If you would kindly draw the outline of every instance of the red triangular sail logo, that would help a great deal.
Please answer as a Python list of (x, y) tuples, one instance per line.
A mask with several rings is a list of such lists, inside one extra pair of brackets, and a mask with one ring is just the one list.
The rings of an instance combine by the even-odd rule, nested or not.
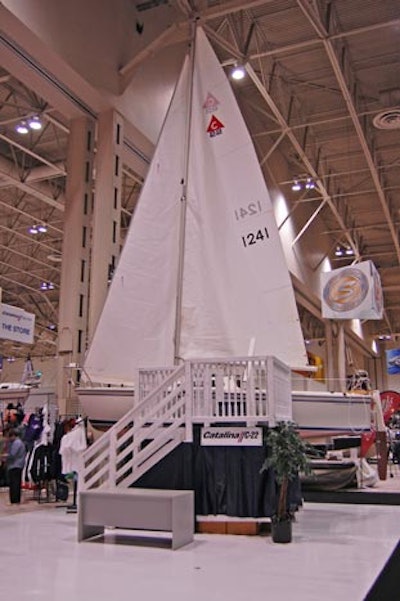
[(222, 129), (225, 127), (220, 120), (215, 117), (215, 115), (212, 115), (210, 122), (207, 129), (207, 134), (208, 132), (211, 137), (218, 135), (222, 133)]

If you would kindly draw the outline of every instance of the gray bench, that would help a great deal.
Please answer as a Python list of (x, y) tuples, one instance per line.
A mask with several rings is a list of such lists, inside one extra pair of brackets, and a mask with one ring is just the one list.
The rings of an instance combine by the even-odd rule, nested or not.
[(176, 549), (193, 541), (194, 531), (194, 491), (130, 488), (115, 488), (108, 489), (96, 489), (79, 492), (78, 515), (78, 541), (83, 541), (103, 533), (106, 526), (118, 528), (153, 531), (172, 531), (172, 549)]

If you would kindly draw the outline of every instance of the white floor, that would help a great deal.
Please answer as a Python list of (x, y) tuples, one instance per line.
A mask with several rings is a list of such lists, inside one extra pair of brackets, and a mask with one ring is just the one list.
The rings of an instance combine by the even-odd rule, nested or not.
[(362, 601), (371, 585), (400, 537), (400, 507), (387, 506), (308, 504), (298, 514), (292, 543), (285, 545), (274, 544), (269, 537), (196, 534), (194, 543), (175, 551), (165, 548), (106, 542), (76, 542), (77, 516), (54, 507), (33, 511), (24, 511), (0, 517), (0, 599), (56, 601), (122, 601), (136, 599), (147, 601), (250, 601), (263, 599), (282, 601), (293, 598), (297, 601)]

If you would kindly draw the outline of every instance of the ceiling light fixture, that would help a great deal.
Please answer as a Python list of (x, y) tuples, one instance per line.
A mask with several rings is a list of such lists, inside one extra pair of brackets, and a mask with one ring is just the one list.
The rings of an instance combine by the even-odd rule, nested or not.
[(50, 261), (57, 263), (63, 262), (62, 261), (62, 257), (61, 253), (55, 252), (48, 255), (47, 254), (47, 259)]
[(391, 340), (392, 336), (389, 334), (380, 334), (382, 335), (378, 335), (378, 339), (381, 341)]
[(28, 126), (33, 130), (40, 130), (42, 127), (42, 123), (38, 115), (35, 115), (28, 119)]
[(28, 232), (33, 235), (35, 235), (39, 233), (46, 233), (48, 229), (46, 224), (42, 223), (43, 224), (35, 224), (29, 227)]
[(40, 288), (42, 291), (53, 290), (55, 286), (54, 285), (52, 282), (42, 282), (40, 286)]
[(34, 115), (26, 120), (22, 120), (17, 124), (15, 128), (18, 133), (22, 135), (28, 134), (30, 129), (35, 131), (39, 131), (43, 127), (41, 119), (38, 115)]
[(353, 248), (352, 248), (348, 246), (338, 245), (336, 248), (335, 252), (335, 256), (337, 257), (352, 256), (355, 254)]
[(291, 187), (292, 190), (297, 192), (302, 190), (303, 189), (310, 190), (315, 189), (316, 185), (313, 179), (310, 177), (306, 175), (302, 175), (295, 178)]
[(25, 135), (29, 133), (29, 129), (27, 125), (26, 121), (22, 121), (15, 127), (16, 131), (20, 134)]
[(246, 73), (246, 72), (245, 68), (241, 65), (235, 65), (231, 72), (231, 75), (232, 79), (237, 80), (237, 81), (242, 79), (245, 77)]

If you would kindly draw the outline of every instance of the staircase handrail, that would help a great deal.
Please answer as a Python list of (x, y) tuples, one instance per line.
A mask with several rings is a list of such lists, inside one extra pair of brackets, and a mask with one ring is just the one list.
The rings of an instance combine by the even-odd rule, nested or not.
[[(157, 443), (152, 439), (152, 447), (145, 452), (146, 446), (142, 451), (138, 445), (150, 436), (156, 436), (161, 424), (165, 423), (169, 424), (168, 435), (172, 436), (185, 422), (185, 365), (180, 365), (159, 385), (135, 406), (130, 409), (125, 415), (86, 450), (83, 454), (83, 469), (82, 488), (90, 488), (92, 483), (104, 477), (103, 484), (107, 480), (116, 481), (117, 477), (118, 465), (131, 453), (134, 446), (136, 447), (136, 457), (132, 463), (133, 467), (139, 462), (138, 456), (143, 452), (143, 458), (148, 457), (150, 449), (157, 448)], [(165, 428), (158, 436), (159, 443), (165, 442)], [(181, 414), (178, 418), (176, 412), (181, 410)], [(177, 393), (178, 385), (182, 386)], [(158, 399), (160, 395), (164, 395), (162, 399)], [(177, 397), (181, 402), (176, 402)], [(180, 441), (178, 436), (176, 441)]]

